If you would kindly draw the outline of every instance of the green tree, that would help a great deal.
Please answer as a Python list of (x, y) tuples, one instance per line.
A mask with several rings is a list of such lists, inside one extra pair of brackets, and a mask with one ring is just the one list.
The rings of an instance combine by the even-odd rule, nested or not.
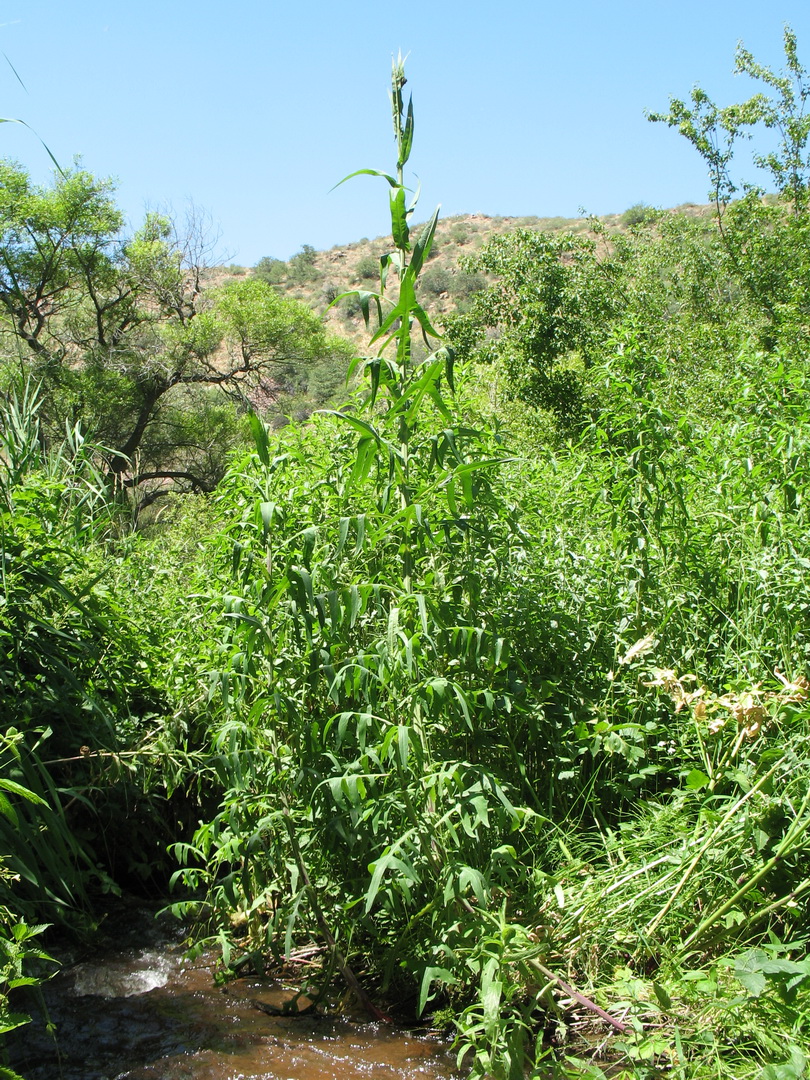
[[(802, 354), (807, 347), (808, 292), (810, 288), (810, 232), (808, 228), (808, 194), (810, 190), (810, 114), (806, 113), (810, 94), (808, 72), (799, 61), (796, 35), (789, 26), (784, 31), (785, 71), (776, 72), (762, 64), (740, 43), (735, 56), (735, 73), (749, 76), (761, 89), (741, 103), (720, 107), (698, 86), (692, 90), (689, 102), (672, 98), (667, 112), (650, 114), (651, 121), (665, 123), (685, 137), (707, 164), (711, 185), (710, 195), (730, 271), (769, 324), (761, 342), (768, 348), (776, 346)], [(763, 203), (763, 188), (739, 178), (733, 171), (735, 152), (742, 141), (752, 139), (763, 132), (777, 134), (776, 144), (762, 150), (754, 143), (753, 163), (769, 176), (779, 200), (775, 206)], [(732, 201), (740, 190), (744, 196)]]
[(494, 237), (476, 257), (465, 264), (467, 272), (494, 274), (497, 283), (474, 296), (468, 312), (449, 321), (449, 338), (463, 356), (476, 355), (481, 361), (503, 360), (514, 395), (529, 403), (553, 411), (561, 421), (577, 412), (580, 406), (579, 378), (571, 363), (587, 364), (625, 303), (615, 284), (619, 263), (616, 258), (598, 259), (594, 240), (518, 229), (513, 233)]
[(300, 304), (280, 298), (268, 283), (255, 277), (208, 293), (203, 287), (209, 244), (198, 218), (184, 236), (165, 215), (151, 213), (133, 237), (125, 237), (110, 185), (81, 170), (58, 174), (50, 188), (37, 187), (21, 166), (6, 161), (0, 165), (0, 334), (7, 381), (21, 369), (44, 384), (44, 431), (59, 432), (66, 421), (81, 421), (109, 449), (108, 472), (129, 487), (150, 483), (153, 495), (174, 486), (184, 490), (210, 491), (223, 473), (228, 450), (241, 438), (240, 407), (277, 398), (290, 371), (341, 352), (326, 335), (319, 320)]
[(509, 396), (549, 412), (565, 435), (589, 419), (605, 388), (591, 373), (629, 334), (644, 346), (636, 351), (635, 365), (645, 365), (648, 377), (657, 378), (661, 358), (667, 361), (671, 406), (680, 408), (687, 402), (698, 414), (715, 407), (705, 393), (708, 379), (721, 395), (738, 351), (750, 338), (767, 344), (769, 321), (761, 306), (751, 301), (715, 224), (709, 219), (656, 212), (627, 236), (607, 235), (599, 222), (593, 221), (594, 238), (519, 230), (496, 238), (466, 264), (470, 272), (486, 271), (496, 281), (472, 297), (466, 312), (448, 319), (448, 337), (461, 356), (503, 365)]

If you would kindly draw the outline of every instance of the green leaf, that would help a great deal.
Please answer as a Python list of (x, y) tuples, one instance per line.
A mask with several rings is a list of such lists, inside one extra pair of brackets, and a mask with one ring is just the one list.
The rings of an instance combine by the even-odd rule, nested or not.
[(386, 173), (381, 171), (370, 169), (360, 169), (349, 174), (332, 187), (331, 192), (342, 184), (355, 177), (363, 175), (369, 175), (386, 179), (391, 187), (395, 188), (399, 186), (397, 179)]
[(429, 335), (435, 338), (442, 337), (432, 324), (425, 310), (415, 301), (410, 309), (419, 323), (426, 342)]
[(687, 776), (685, 782), (688, 789), (696, 791), (700, 790), (707, 786), (710, 782), (710, 777), (698, 769), (693, 769)]
[(482, 973), (481, 990), (481, 1002), (483, 1007), (484, 1019), (488, 1028), (496, 1027), (499, 1021), (500, 1007), (503, 985), (497, 977), (499, 970), (498, 960), (491, 958), (485, 965)]
[(670, 1011), (673, 1005), (672, 1000), (664, 986), (660, 982), (653, 981), (652, 986), (657, 1000), (659, 1004), (664, 1011)]
[(398, 725), (397, 734), (397, 754), (401, 768), (406, 768), (410, 749), (410, 728), (406, 725)]
[(474, 730), (468, 705), (465, 693), (461, 687), (457, 684), (453, 682), (452, 688), (460, 707), (467, 726), (470, 731)]
[(350, 518), (345, 516), (340, 518), (339, 525), (339, 538), (335, 553), (338, 557), (342, 552), (347, 541), (350, 522)]
[(377, 432), (371, 424), (351, 414), (333, 410), (321, 410), (326, 415), (332, 415), (337, 417), (362, 434), (372, 437), (378, 444), (382, 444), (382, 440)]
[[(7, 1033), (31, 1022), (31, 1017), (25, 1014), (14, 1012), (8, 1012), (0, 1016), (0, 1035)], [(0, 1065), (0, 1080), (23, 1080), (19, 1075), (8, 1068)]]
[(447, 969), (442, 967), (433, 966), (425, 969), (421, 980), (420, 987), (417, 1011), (417, 1017), (421, 1016), (429, 997), (429, 991), (431, 983), (439, 980), (446, 986), (458, 984), (458, 980), (454, 974)]
[(401, 252), (397, 251), (393, 251), (380, 256), (380, 277), (381, 291), (384, 291), (386, 286), (389, 268), (393, 265), (398, 275), (402, 273), (403, 266), (403, 257)]
[(396, 191), (391, 193), (389, 199), (390, 203), (392, 234), (394, 242), (397, 248), (403, 251), (410, 251), (409, 230), (406, 206), (405, 191), (404, 187), (397, 187)]
[(16, 828), (18, 825), (18, 818), (15, 810), (10, 801), (0, 792), (0, 813), (8, 819)]
[(307, 567), (309, 567), (312, 555), (317, 539), (317, 535), (318, 531), (316, 527), (310, 526), (303, 531), (302, 536), (302, 560)]
[(456, 352), (450, 346), (444, 345), (435, 354), (437, 358), (443, 360), (445, 365), (445, 373), (451, 393), (455, 394), (454, 368)]
[(418, 881), (418, 876), (410, 865), (389, 851), (368, 868), (373, 870), (372, 879), (365, 897), (365, 913), (368, 914), (373, 904), (381, 885), (383, 876), (389, 869), (397, 870), (406, 879), (414, 882)]
[(286, 573), (292, 587), (290, 591), (296, 603), (301, 609), (307, 609), (314, 604), (314, 595), (311, 575), (305, 567), (299, 566), (291, 566)]
[[(370, 321), (370, 307), (372, 300), (377, 308), (378, 321), (382, 323), (382, 307), (380, 297), (376, 292), (364, 290), (351, 290), (339, 294), (329, 305), (329, 309), (344, 300), (352, 297), (356, 298), (360, 306), (366, 328), (368, 329)], [(356, 364), (366, 358), (356, 357), (352, 362), (348, 373), (350, 377)]]
[(363, 481), (367, 478), (376, 459), (377, 445), (372, 437), (360, 438), (358, 443), (356, 456), (349, 482), (351, 487), (359, 481)]
[(760, 1075), (760, 1080), (800, 1080), (805, 1076), (808, 1062), (804, 1052), (795, 1046), (789, 1046), (790, 1057), (788, 1061), (777, 1065), (771, 1064), (765, 1066)]
[(353, 550), (354, 554), (358, 554), (363, 550), (365, 539), (367, 518), (365, 514), (358, 514), (355, 519), (355, 542)]
[(405, 125), (402, 134), (401, 147), (397, 162), (398, 168), (402, 168), (408, 160), (410, 156), (413, 141), (414, 127), (414, 120), (412, 96), (409, 99)]
[(407, 319), (408, 315), (408, 310), (404, 305), (402, 296), (401, 294), (398, 303), (394, 306), (370, 340), (370, 344), (374, 344), (384, 337), (398, 319), (403, 318)]
[(487, 889), (484, 877), (481, 872), (474, 868), (469, 866), (464, 866), (459, 873), (457, 881), (459, 894), (463, 895), (468, 889), (472, 889), (475, 898), (481, 908), (485, 907), (487, 900)]
[(735, 962), (733, 969), (733, 974), (748, 991), (752, 997), (758, 998), (767, 987), (767, 980), (762, 970), (762, 964), (768, 961), (768, 955), (759, 949), (751, 949), (738, 958)]
[(0, 779), (0, 789), (7, 791), (37, 805), (48, 806), (47, 802), (34, 792), (23, 786), (13, 781), (5, 779)]
[(383, 361), (381, 357), (377, 357), (366, 366), (370, 377), (370, 406), (374, 407), (379, 389)]
[(438, 206), (426, 224), (414, 246), (410, 264), (408, 270), (414, 279), (418, 277), (423, 265), (429, 254), (435, 234), (440, 208)]
[(349, 601), (348, 605), (349, 623), (349, 627), (353, 628), (355, 624), (362, 607), (362, 600), (360, 592), (356, 585), (352, 585), (349, 590)]
[(270, 531), (276, 511), (276, 504), (271, 502), (264, 501), (259, 505), (260, 513), (265, 539)]
[(262, 464), (266, 466), (270, 465), (269, 446), (269, 438), (267, 428), (255, 412), (251, 411), (248, 414), (248, 419), (256, 450)]
[(63, 178), (67, 178), (65, 173), (50, 149), (31, 127), (25, 121), (13, 118), (0, 118), (0, 124), (5, 122), (17, 124), (25, 127), (34, 134), (50, 158), (58, 172)]

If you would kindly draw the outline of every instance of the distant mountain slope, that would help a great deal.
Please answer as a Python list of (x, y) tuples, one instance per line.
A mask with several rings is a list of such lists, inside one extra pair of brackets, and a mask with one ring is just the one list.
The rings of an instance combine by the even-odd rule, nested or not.
[[(391, 248), (390, 237), (376, 237), (318, 252), (306, 245), (287, 262), (265, 258), (253, 269), (238, 267), (219, 268), (215, 275), (219, 282), (233, 276), (254, 273), (265, 277), (285, 294), (305, 302), (313, 309), (322, 313), (332, 331), (360, 345), (368, 340), (359, 305), (355, 299), (344, 300), (330, 308), (331, 302), (342, 293), (357, 289), (377, 290), (379, 282), (379, 257)], [(474, 292), (487, 284), (483, 275), (468, 272), (460, 265), (464, 257), (472, 255), (493, 237), (519, 228), (584, 235), (591, 233), (591, 218), (533, 217), (505, 217), (471, 214), (440, 218), (430, 259), (422, 274), (421, 287), (435, 320), (440, 324), (443, 316), (464, 309)], [(598, 219), (610, 233), (622, 233), (641, 219), (647, 208), (640, 204), (620, 214), (606, 215)], [(685, 204), (672, 211), (696, 217), (710, 213), (711, 207)], [(412, 231), (419, 234), (417, 224)]]

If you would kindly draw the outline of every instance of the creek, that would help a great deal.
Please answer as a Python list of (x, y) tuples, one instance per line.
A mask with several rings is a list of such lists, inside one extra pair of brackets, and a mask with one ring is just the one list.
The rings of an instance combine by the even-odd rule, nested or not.
[(333, 1012), (295, 1017), (268, 1014), (295, 995), (289, 984), (252, 976), (236, 979), (221, 989), (213, 983), (216, 956), (212, 953), (188, 960), (182, 930), (171, 920), (155, 920), (152, 913), (136, 907), (116, 917), (114, 925), (105, 929), (105, 947), (90, 954), (71, 948), (52, 949), (63, 966), (44, 986), (44, 999), (56, 1035), (49, 1037), (41, 1010), (32, 1002), (26, 1003), (35, 1021), (13, 1033), (9, 1040), (10, 1066), (28, 1080), (362, 1080), (449, 1080), (458, 1076), (448, 1044), (438, 1038)]

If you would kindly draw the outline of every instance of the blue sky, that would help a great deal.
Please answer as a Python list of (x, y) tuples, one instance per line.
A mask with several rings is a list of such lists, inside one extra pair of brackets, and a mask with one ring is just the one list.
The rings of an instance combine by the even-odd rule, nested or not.
[[(683, 138), (644, 117), (699, 83), (722, 105), (750, 96), (752, 85), (731, 73), (738, 39), (769, 66), (782, 67), (782, 35), (786, 22), (798, 33), (800, 55), (810, 67), (810, 4), (805, 0), (683, 0), (679, 4), (591, 0), (571, 2), (408, 0), (398, 5), (369, 3), (183, 0), (0, 0), (0, 48), (25, 82), (25, 91), (0, 57), (0, 115), (27, 120), (64, 164), (78, 154), (94, 174), (117, 178), (119, 203), (134, 226), (147, 208), (170, 206), (180, 216), (189, 198), (210, 214), (221, 234), (220, 253), (228, 260), (252, 266), (263, 254), (287, 258), (306, 243), (321, 249), (386, 232), (387, 200), (383, 182), (364, 177), (330, 192), (337, 180), (359, 167), (393, 168), (387, 87), (392, 52), (410, 53), (407, 69), (416, 115), (416, 138), (410, 166), (422, 181), (421, 217), (441, 202), (443, 214), (560, 215), (619, 212), (640, 201), (660, 207), (705, 200), (708, 185), (701, 163)], [(22, 161), (42, 183), (49, 175), (49, 158), (28, 131), (15, 125), (1, 125), (0, 154)]]

